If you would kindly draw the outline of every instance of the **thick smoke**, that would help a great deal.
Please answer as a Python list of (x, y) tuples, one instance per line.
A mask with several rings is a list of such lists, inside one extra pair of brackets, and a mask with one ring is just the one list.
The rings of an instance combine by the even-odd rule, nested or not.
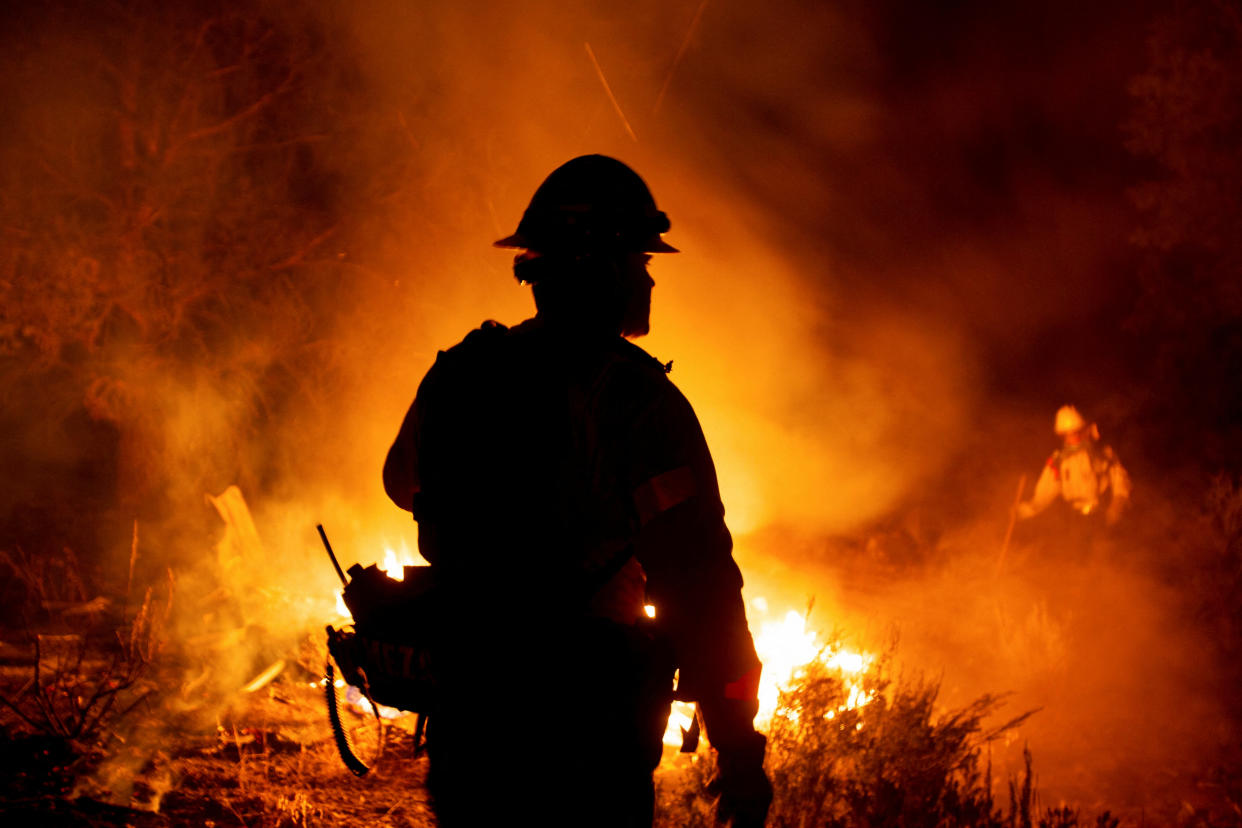
[[(1159, 579), (1152, 544), (1102, 560), (1034, 561), (1034, 543), (1018, 535), (1003, 570), (996, 563), (1018, 474), (1033, 475), (1051, 447), (1051, 411), (1084, 391), (1120, 425), (1126, 390), (1089, 371), (1120, 347), (1107, 311), (1130, 264), (1119, 124), (1125, 113), (1124, 81), (1141, 68), (1143, 11), (1130, 4), (955, 5), (942, 13), (895, 3), (717, 2), (532, 4), (367, 2), (286, 10), (275, 25), (305, 33), (328, 70), (299, 73), (309, 125), (306, 156), (317, 177), (297, 197), (340, 220), (332, 234), (307, 233), (317, 278), (296, 269), (253, 329), (218, 337), (204, 353), (229, 355), (228, 369), (179, 378), (120, 375), (160, 402), (154, 460), (185, 468), (169, 508), (213, 516), (201, 497), (242, 483), (270, 558), (250, 576), (281, 580), (285, 592), (331, 595), (335, 581), (312, 528), (323, 521), (347, 564), (378, 560), (387, 546), (414, 548), (414, 524), (383, 496), (378, 469), (407, 405), (435, 354), (487, 318), (515, 324), (534, 310), (493, 239), (511, 232), (542, 176), (574, 155), (599, 151), (631, 163), (649, 182), (683, 253), (656, 258), (653, 334), (638, 343), (674, 366), (672, 377), (695, 405), (717, 461), (725, 503), (751, 593), (784, 597), (793, 608), (815, 594), (818, 619), (864, 635), (899, 628), (911, 666), (943, 672), (947, 699), (1013, 689), (1013, 708), (1044, 707), (1029, 727), (1035, 755), (1084, 771), (1041, 772), (1052, 796), (1091, 797), (1074, 779), (1112, 785), (1126, 773), (1117, 751), (1173, 763), (1216, 738), (1206, 648)], [(1178, 703), (1181, 719), (1167, 743), (1140, 739), (1134, 726), (1152, 705)], [(921, 550), (917, 568), (870, 566), (880, 528)], [(280, 618), (260, 617), (263, 602), (245, 600), (246, 624), (281, 629), (308, 623), (320, 605)], [(199, 461), (233, 439), (235, 453), (263, 452), (265, 469)], [(62, 20), (37, 29), (65, 49), (89, 33)], [(267, 382), (311, 406), (270, 409)], [(273, 171), (228, 169), (230, 186)], [(292, 366), (282, 365), (290, 341), (305, 342)], [(262, 667), (258, 653), (229, 676)], [(315, 395), (287, 392), (323, 380)], [(257, 288), (239, 281), (239, 302)], [(1141, 447), (1118, 445), (1126, 460)]]
[[(379, 7), (365, 10), (356, 30), (370, 67), (398, 99), (411, 94), (425, 116), (424, 153), (440, 160), (457, 221), (436, 222), (432, 275), (417, 264), (410, 290), (421, 295), (416, 323), (389, 327), (402, 355), (390, 398), (370, 407), (394, 424), (432, 353), (487, 316), (514, 322), (530, 309), (488, 241), (511, 230), (535, 185), (552, 167), (581, 152), (607, 152), (632, 163), (650, 182), (684, 253), (656, 259), (653, 333), (640, 343), (675, 367), (672, 376), (695, 404), (717, 459), (726, 505), (752, 595), (782, 596), (794, 608), (814, 594), (818, 619), (879, 643), (896, 628), (909, 667), (942, 673), (947, 703), (963, 703), (981, 692), (1013, 692), (1006, 714), (1042, 707), (1013, 745), (996, 747), (998, 773), (1014, 769), (1026, 739), (1034, 750), (1046, 800), (1126, 808), (1153, 795), (1134, 782), (1203, 753), (1223, 739), (1209, 647), (1152, 563), (1163, 554), (1153, 540), (1120, 542), (1102, 561), (1075, 549), (1041, 560), (1057, 541), (1016, 535), (1003, 568), (997, 562), (1018, 475), (1034, 477), (1051, 447), (1050, 413), (1071, 396), (1123, 424), (1126, 379), (1091, 373), (1119, 348), (1116, 329), (1099, 330), (1131, 265), (1119, 125), (1125, 114), (1124, 80), (1141, 67), (1142, 17), (1110, 8), (1084, 16), (1064, 6), (1003, 12), (969, 4), (947, 15), (911, 19), (902, 7), (691, 4), (677, 10), (632, 5), (624, 15), (581, 8), (553, 18), (460, 12), (404, 28)], [(914, 580), (858, 561), (876, 544), (834, 544), (832, 536), (865, 536), (894, 514), (931, 561)], [(422, 34), (435, 29), (438, 42), (429, 60), (403, 64)], [(417, 213), (408, 246), (411, 263), (431, 252)], [(1161, 728), (1146, 726), (1153, 706), (1180, 712)], [(369, 415), (378, 459), (391, 432)], [(1147, 503), (1165, 496), (1139, 480)]]

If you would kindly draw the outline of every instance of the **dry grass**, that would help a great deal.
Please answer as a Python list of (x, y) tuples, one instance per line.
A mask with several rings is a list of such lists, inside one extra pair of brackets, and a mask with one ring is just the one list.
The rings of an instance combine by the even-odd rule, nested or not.
[[(7, 769), (30, 768), (27, 774), (5, 773), (6, 791), (0, 799), (0, 824), (21, 824), (36, 814), (55, 813), (70, 824), (117, 825), (224, 825), (270, 828), (289, 826), (432, 826), (425, 788), (426, 759), (414, 759), (412, 740), (404, 721), (386, 729), (384, 757), (365, 779), (356, 779), (342, 765), (328, 729), (321, 688), (292, 675), (239, 702), (214, 728), (187, 728), (166, 705), (157, 711), (130, 718), (128, 728), (107, 733), (106, 754), (77, 754), (67, 741), (34, 736), (11, 729), (4, 743)], [(377, 734), (373, 719), (347, 712), (345, 719), (363, 756), (374, 757)]]
[[(242, 697), (212, 728), (180, 726), (167, 707), (142, 717), (126, 733), (112, 732), (108, 747), (110, 764), (73, 755), (68, 740), (23, 736), (6, 740), (9, 770), (22, 763), (28, 770), (21, 791), (8, 773), (9, 789), (0, 801), (0, 823), (18, 824), (36, 814), (58, 814), (63, 824), (123, 825), (310, 826), (434, 826), (425, 790), (426, 758), (414, 758), (409, 718), (389, 727), (383, 759), (369, 776), (356, 780), (342, 765), (330, 737), (320, 688), (304, 673), (291, 669), (261, 692)], [(891, 680), (877, 664), (865, 679), (873, 700), (860, 708), (842, 710), (848, 695), (840, 676), (821, 666), (808, 669), (786, 693), (770, 730), (768, 765), (777, 793), (768, 824), (771, 828), (869, 826), (986, 826), (990, 828), (1117, 828), (1117, 821), (1105, 813), (1091, 819), (1068, 807), (1040, 810), (1030, 754), (1023, 774), (1005, 784), (993, 784), (987, 760), (987, 740), (1020, 722), (987, 727), (1000, 701), (987, 696), (957, 711), (938, 708), (936, 684), (920, 680)], [(659, 828), (711, 828), (713, 805), (703, 792), (715, 769), (709, 753), (703, 749), (692, 757), (669, 753), (657, 776)], [(345, 713), (363, 756), (374, 757), (378, 732), (372, 717)], [(1229, 824), (1187, 818), (1183, 825)]]
[[(0, 802), (0, 822), (12, 825), (53, 814), (53, 823), (106, 825), (379, 826), (433, 826), (425, 788), (426, 758), (414, 758), (409, 722), (389, 728), (383, 760), (369, 776), (357, 780), (342, 766), (331, 739), (321, 691), (312, 672), (323, 657), (322, 644), (309, 645), (274, 683), (253, 694), (237, 693), (211, 722), (179, 712), (185, 669), (159, 647), (159, 622), (169, 602), (152, 600), (150, 591), (105, 659), (83, 644), (63, 657), (38, 659), (32, 676), (0, 672), (0, 693), (6, 701), (0, 773), (7, 781)], [(861, 680), (870, 702), (851, 709), (845, 677), (823, 664), (812, 664), (788, 688), (770, 728), (767, 765), (777, 793), (768, 824), (773, 828), (845, 828), (849, 826), (985, 826), (989, 828), (1117, 828), (1119, 822), (1106, 812), (1092, 817), (1067, 806), (1041, 809), (1031, 757), (1017, 779), (993, 780), (988, 756), (989, 740), (1020, 725), (1022, 717), (991, 727), (1002, 699), (986, 695), (959, 709), (942, 708), (937, 682), (890, 676), (891, 653), (875, 660)], [(692, 756), (668, 755), (657, 775), (659, 828), (707, 828), (713, 824), (713, 804), (703, 791), (715, 772), (711, 755), (703, 750)], [(347, 713), (361, 754), (369, 761), (376, 753), (378, 734), (372, 718)], [(1221, 534), (1232, 538), (1238, 487), (1221, 488)], [(1239, 824), (1188, 812), (1177, 824), (1186, 826)], [(144, 705), (127, 704), (133, 694), (159, 686)]]
[[(958, 710), (942, 710), (937, 703), (938, 684), (920, 679), (894, 680), (888, 676), (888, 657), (876, 660), (862, 680), (871, 701), (861, 706), (849, 708), (850, 689), (842, 673), (817, 661), (804, 671), (781, 697), (781, 705), (771, 725), (766, 765), (776, 793), (767, 823), (770, 828), (944, 828), (978, 825), (982, 828), (1068, 828), (1090, 825), (1115, 828), (1119, 822), (1107, 813), (1085, 822), (1076, 810), (1063, 807), (1040, 812), (1030, 753), (1022, 776), (1008, 781), (1007, 804), (997, 803), (987, 749), (990, 741), (1020, 726), (1030, 712), (991, 728), (986, 725), (1003, 700), (987, 695)], [(659, 828), (711, 828), (713, 807), (703, 790), (715, 771), (710, 755), (668, 758), (657, 775), (659, 810), (656, 823)]]
[[(15, 689), (8, 685), (0, 687), (0, 705), (26, 725), (33, 734), (68, 740), (87, 750), (98, 747), (102, 734), (132, 712), (155, 691), (155, 685), (146, 678), (163, 645), (163, 631), (172, 607), (173, 585), (170, 574), (165, 600), (155, 600), (153, 589), (147, 589), (141, 604), (132, 613), (126, 604), (121, 607), (118, 626), (109, 631), (105, 621), (94, 620), (96, 615), (79, 615), (76, 620), (88, 629), (72, 634), (42, 634), (29, 627), (21, 637), (31, 643), (30, 675)], [(5, 559), (44, 605), (53, 596), (64, 597), (65, 584), (64, 573), (77, 569), (71, 550), (64, 549), (64, 559), (35, 561), (5, 555)], [(75, 600), (84, 601), (87, 591), (75, 574), (67, 586)], [(99, 601), (101, 607), (110, 606), (108, 601)]]

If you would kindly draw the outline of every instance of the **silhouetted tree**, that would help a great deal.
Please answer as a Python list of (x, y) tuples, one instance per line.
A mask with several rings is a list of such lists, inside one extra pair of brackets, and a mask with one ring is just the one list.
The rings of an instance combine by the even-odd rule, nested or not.
[[(271, 431), (285, 406), (310, 406), (336, 367), (322, 336), (346, 291), (347, 249), (356, 224), (350, 207), (387, 183), (344, 176), (361, 133), (381, 129), (362, 116), (358, 75), (330, 20), (304, 3), (147, 2), (136, 0), (97, 3), (68, 1), (9, 12), (0, 69), (0, 96), (8, 122), (0, 144), (0, 369), (9, 390), (2, 418), (12, 435), (4, 459), (67, 456), (65, 471), (73, 471), (84, 451), (94, 464), (117, 460), (120, 479), (101, 473), (91, 485), (115, 485), (137, 508), (151, 513), (177, 480), (202, 489), (260, 479), (268, 470)], [(109, 434), (118, 446), (111, 454), (85, 448)], [(393, 180), (402, 160), (396, 154), (385, 173)], [(55, 445), (82, 437), (81, 452)], [(73, 482), (50, 482), (72, 498)]]

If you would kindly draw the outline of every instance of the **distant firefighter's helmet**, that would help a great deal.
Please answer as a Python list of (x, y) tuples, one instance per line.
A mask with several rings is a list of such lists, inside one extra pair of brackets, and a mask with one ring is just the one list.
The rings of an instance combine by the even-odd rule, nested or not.
[(1086, 421), (1077, 409), (1071, 405), (1064, 405), (1056, 411), (1054, 430), (1057, 435), (1062, 436), (1081, 430), (1087, 426)]
[(585, 155), (572, 159), (553, 171), (537, 189), (519, 224), (516, 233), (494, 242), (497, 247), (522, 249), (542, 253), (581, 255), (635, 252), (666, 253), (679, 252), (660, 237), (671, 228), (666, 214), (657, 209), (653, 196), (643, 179), (624, 163), (604, 155)]

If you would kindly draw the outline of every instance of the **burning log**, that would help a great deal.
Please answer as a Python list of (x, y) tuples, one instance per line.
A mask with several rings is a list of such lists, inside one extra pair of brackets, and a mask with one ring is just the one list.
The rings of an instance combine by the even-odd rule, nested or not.
[(242, 688), (241, 692), (249, 694), (261, 689), (271, 683), (284, 669), (286, 665), (286, 661), (282, 658), (275, 662), (249, 682)]
[(217, 511), (225, 524), (225, 533), (217, 545), (217, 557), (222, 570), (228, 573), (251, 562), (264, 560), (264, 549), (251, 513), (240, 489), (234, 484), (217, 496), (207, 496), (207, 500)]

